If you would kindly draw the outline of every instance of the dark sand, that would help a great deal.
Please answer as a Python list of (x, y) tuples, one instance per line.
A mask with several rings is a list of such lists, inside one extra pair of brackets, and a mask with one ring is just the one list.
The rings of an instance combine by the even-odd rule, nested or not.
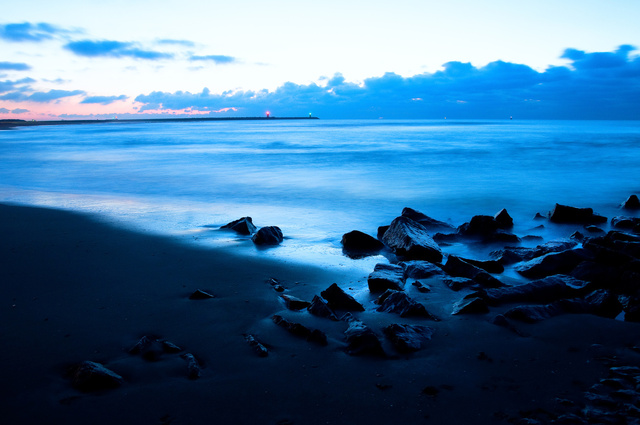
[[(423, 350), (411, 355), (400, 355), (385, 344), (389, 359), (351, 357), (344, 353), (342, 335), (346, 324), (286, 310), (267, 279), (275, 277), (287, 287), (287, 294), (308, 300), (335, 282), (348, 291), (366, 288), (366, 276), (353, 280), (337, 271), (281, 263), (255, 256), (246, 259), (230, 251), (192, 247), (172, 240), (118, 229), (81, 215), (53, 210), (0, 205), (0, 271), (1, 293), (0, 315), (1, 419), (6, 424), (488, 424), (513, 423), (538, 408), (557, 413), (565, 409), (556, 398), (584, 402), (584, 392), (607, 374), (610, 365), (640, 365), (640, 354), (631, 348), (640, 344), (640, 325), (585, 315), (564, 315), (533, 325), (517, 325), (530, 336), (523, 337), (489, 322), (500, 310), (477, 316), (450, 316), (451, 303), (464, 295), (432, 282), (433, 292), (421, 295), (408, 283), (407, 291), (443, 320), (403, 319), (389, 313), (377, 313), (366, 291), (357, 292), (368, 311), (354, 314), (378, 332), (388, 323), (412, 323), (430, 326), (436, 331)], [(125, 383), (118, 389), (86, 394), (72, 388), (64, 373), (70, 365), (84, 360), (98, 361), (123, 376)], [(177, 355), (166, 355), (151, 363), (127, 352), (142, 335), (156, 335), (171, 341), (197, 357), (205, 366), (199, 380), (186, 379), (186, 362)], [(330, 345), (322, 347), (291, 336), (269, 319), (275, 313), (327, 332)], [(248, 332), (270, 347), (269, 357), (259, 358), (244, 340)], [(211, 291), (217, 298), (200, 301), (187, 298), (197, 288)], [(422, 393), (426, 386), (439, 390), (435, 396)]]

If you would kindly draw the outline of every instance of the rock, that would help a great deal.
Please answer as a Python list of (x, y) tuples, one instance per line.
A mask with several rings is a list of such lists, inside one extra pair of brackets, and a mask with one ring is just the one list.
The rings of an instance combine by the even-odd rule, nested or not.
[(495, 273), (499, 274), (504, 272), (504, 266), (499, 262), (495, 260), (478, 260), (459, 257), (462, 261), (484, 270), (489, 273)]
[(411, 208), (405, 207), (402, 212), (401, 215), (421, 224), (426, 228), (430, 230), (450, 229), (454, 229), (453, 226), (445, 222), (439, 221), (430, 217), (429, 217), (422, 213)]
[(382, 347), (380, 340), (373, 330), (372, 330), (362, 322), (356, 319), (348, 312), (341, 320), (348, 322), (349, 325), (347, 329), (344, 333), (346, 337), (347, 346), (345, 350), (347, 354), (357, 356), (361, 355), (380, 356), (385, 357), (386, 355)]
[(399, 265), (403, 267), (406, 276), (410, 278), (417, 279), (425, 279), (434, 276), (443, 275), (444, 273), (440, 266), (427, 261), (415, 260), (410, 261), (399, 262)]
[(201, 367), (199, 363), (193, 354), (189, 353), (186, 353), (181, 356), (187, 363), (187, 377), (192, 380), (198, 379), (201, 375), (202, 371)]
[(489, 309), (485, 301), (481, 298), (476, 297), (474, 298), (464, 298), (453, 305), (452, 315), (465, 314), (481, 314), (488, 313)]
[(535, 220), (544, 220), (547, 218), (541, 214), (539, 212), (535, 214), (534, 219)]
[(485, 300), (490, 305), (496, 306), (501, 304), (525, 302), (528, 303), (548, 303), (565, 298), (574, 298), (584, 294), (588, 283), (566, 275), (555, 275), (516, 286), (506, 287), (481, 291), (479, 296)]
[(145, 335), (140, 338), (132, 348), (127, 351), (131, 354), (132, 354), (136, 355), (141, 353), (152, 345), (154, 339), (149, 337)]
[(418, 291), (419, 292), (423, 293), (427, 293), (431, 291), (431, 288), (427, 285), (419, 281), (415, 281), (411, 284), (414, 286), (415, 286)]
[(520, 242), (520, 238), (515, 235), (508, 232), (501, 228), (501, 224), (496, 221), (494, 217), (482, 215), (473, 216), (470, 222), (465, 223), (458, 227), (457, 232), (460, 235), (470, 238), (478, 239), (483, 242), (488, 243), (498, 242), (515, 243)]
[(504, 229), (509, 229), (513, 227), (513, 220), (508, 213), (506, 209), (502, 209), (493, 217), (495, 221), (499, 228)]
[(343, 252), (348, 256), (352, 258), (359, 258), (378, 253), (382, 249), (384, 248), (384, 244), (378, 240), (369, 235), (353, 229), (351, 232), (344, 234), (341, 240), (341, 243), (343, 247)]
[(77, 389), (81, 391), (88, 392), (104, 390), (116, 388), (122, 385), (124, 381), (122, 377), (99, 363), (90, 361), (83, 361), (72, 370), (72, 385)]
[(286, 308), (290, 309), (295, 311), (304, 309), (310, 306), (311, 304), (310, 302), (302, 300), (293, 296), (287, 295), (281, 295), (280, 298), (284, 301)]
[(251, 217), (243, 217), (227, 224), (221, 227), (221, 229), (229, 229), (234, 231), (242, 235), (250, 235), (256, 232), (257, 228), (253, 223)]
[(391, 226), (387, 225), (384, 225), (386, 226), (379, 226), (377, 232), (377, 238), (381, 241), (383, 237), (386, 232), (389, 228)]
[(319, 330), (315, 329), (310, 329), (299, 323), (292, 322), (279, 315), (275, 315), (271, 317), (275, 324), (282, 327), (292, 334), (305, 339), (310, 342), (313, 342), (325, 346), (328, 344), (326, 334)]
[(383, 329), (383, 332), (391, 342), (397, 351), (403, 353), (407, 353), (417, 351), (422, 347), (424, 342), (429, 341), (434, 333), (433, 329), (425, 326), (413, 325), (409, 325), (391, 324)]
[(537, 279), (556, 274), (569, 274), (581, 262), (592, 259), (591, 253), (581, 248), (555, 253), (550, 253), (527, 262), (515, 268), (518, 273), (528, 278)]
[(142, 358), (147, 361), (154, 362), (160, 360), (161, 357), (165, 350), (162, 343), (155, 337), (143, 336), (129, 351), (130, 354), (137, 355), (141, 355)]
[(589, 226), (585, 226), (585, 230), (589, 233), (594, 234), (605, 233), (605, 231), (599, 227), (598, 227), (594, 225), (587, 225)]
[(640, 322), (640, 299), (636, 296), (626, 296), (622, 297), (618, 297), (623, 307), (625, 313), (624, 320), (630, 322)]
[(443, 268), (443, 270), (450, 275), (456, 277), (465, 277), (473, 280), (482, 286), (487, 287), (498, 287), (503, 286), (503, 283), (499, 280), (492, 276), (484, 270), (471, 264), (466, 262), (458, 257), (450, 254), (447, 261)]
[(338, 319), (334, 312), (329, 306), (327, 302), (320, 297), (316, 295), (307, 309), (312, 314), (319, 317), (327, 318), (331, 320), (338, 321)]
[(371, 292), (381, 292), (389, 289), (402, 290), (405, 283), (404, 270), (401, 266), (389, 264), (379, 263), (374, 267), (374, 271), (368, 276), (368, 287)]
[(425, 260), (432, 262), (440, 262), (442, 259), (442, 253), (439, 247), (429, 235), (427, 229), (422, 225), (406, 217), (400, 216), (393, 220), (389, 228), (384, 234), (382, 238), (382, 242), (395, 252), (398, 256), (403, 256), (409, 259)]
[(376, 302), (380, 307), (376, 310), (379, 312), (383, 312), (399, 314), (402, 317), (424, 317), (435, 321), (439, 321), (439, 319), (428, 312), (422, 304), (417, 302), (401, 291), (398, 291), (389, 289), (380, 296)]
[(200, 289), (198, 289), (192, 293), (189, 297), (189, 299), (194, 300), (201, 300), (215, 298), (215, 296), (207, 292)]
[(245, 334), (245, 339), (250, 346), (259, 357), (267, 357), (268, 355), (268, 349), (253, 336), (254, 335), (247, 334), (246, 336)]
[(589, 208), (579, 208), (562, 205), (556, 203), (554, 209), (549, 214), (550, 221), (557, 223), (588, 224), (607, 223), (607, 218), (593, 213), (593, 209)]
[(491, 322), (492, 324), (503, 327), (513, 332), (522, 337), (527, 337), (531, 335), (521, 331), (517, 328), (503, 315), (499, 313)]
[(284, 239), (283, 234), (280, 228), (276, 226), (268, 226), (260, 228), (253, 236), (252, 241), (257, 245), (277, 245), (283, 242)]
[(579, 243), (573, 240), (561, 240), (559, 241), (551, 241), (533, 248), (515, 247), (508, 247), (501, 250), (494, 251), (490, 253), (490, 256), (502, 264), (507, 265), (522, 261), (528, 261), (549, 253), (565, 251), (574, 247)]
[(441, 281), (447, 286), (454, 291), (458, 291), (462, 289), (476, 286), (478, 284), (472, 279), (461, 277), (446, 277)]
[(576, 231), (570, 235), (570, 239), (573, 240), (575, 240), (581, 242), (585, 239), (585, 237), (581, 232), (577, 231)]
[(640, 209), (640, 201), (637, 195), (633, 194), (632, 193), (622, 205), (622, 208), (629, 209)]
[(640, 225), (640, 218), (624, 216), (616, 216), (611, 219), (611, 224), (613, 228), (620, 229), (633, 229)]
[(324, 291), (321, 292), (322, 297), (327, 301), (330, 308), (335, 310), (358, 311), (365, 311), (364, 307), (351, 296), (346, 293), (334, 283)]
[(171, 342), (166, 340), (159, 340), (159, 342), (164, 352), (170, 354), (174, 354), (178, 353), (182, 351), (182, 348)]

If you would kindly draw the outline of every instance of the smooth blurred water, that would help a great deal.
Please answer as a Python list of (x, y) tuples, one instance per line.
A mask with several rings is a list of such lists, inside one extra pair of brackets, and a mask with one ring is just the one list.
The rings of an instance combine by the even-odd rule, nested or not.
[(498, 121), (325, 120), (275, 121), (190, 122), (186, 123), (141, 123), (28, 127), (0, 132), (0, 201), (59, 207), (96, 213), (136, 228), (160, 233), (181, 234), (218, 244), (242, 243), (228, 233), (224, 238), (212, 229), (242, 216), (251, 215), (258, 226), (278, 225), (289, 238), (276, 254), (309, 259), (337, 252), (341, 234), (357, 228), (375, 235), (377, 227), (389, 223), (406, 205), (457, 226), (477, 214), (493, 214), (505, 207), (515, 219), (517, 231), (524, 232), (538, 224), (531, 219), (537, 212), (546, 213), (559, 203), (589, 208), (609, 217), (619, 214), (618, 205), (633, 193), (640, 193), (640, 122), (618, 121)]

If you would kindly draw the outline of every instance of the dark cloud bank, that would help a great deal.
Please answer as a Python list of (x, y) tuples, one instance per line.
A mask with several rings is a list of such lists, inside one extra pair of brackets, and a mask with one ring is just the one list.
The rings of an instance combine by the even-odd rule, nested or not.
[(441, 71), (405, 77), (392, 73), (367, 79), (360, 85), (348, 82), (339, 74), (325, 80), (326, 85), (286, 83), (274, 91), (244, 91), (213, 94), (206, 88), (200, 93), (178, 92), (172, 93), (154, 92), (136, 97), (136, 101), (143, 104), (139, 111), (167, 110), (217, 111), (227, 107), (238, 110), (212, 115), (239, 116), (263, 115), (267, 109), (275, 116), (305, 115), (310, 112), (324, 118), (463, 118), (505, 118), (510, 116), (534, 119), (640, 119), (640, 57), (629, 54), (636, 49), (625, 44), (613, 52), (600, 52), (590, 53), (568, 48), (561, 57), (569, 61), (569, 65), (550, 67), (541, 73), (525, 65), (499, 61), (493, 62), (483, 67), (475, 67), (469, 63), (457, 62), (446, 63)]

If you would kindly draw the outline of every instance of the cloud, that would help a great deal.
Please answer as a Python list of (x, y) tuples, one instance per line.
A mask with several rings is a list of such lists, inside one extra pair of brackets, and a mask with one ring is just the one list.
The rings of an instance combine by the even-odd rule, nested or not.
[(79, 103), (86, 104), (97, 104), (108, 105), (115, 102), (128, 99), (127, 95), (122, 95), (118, 96), (93, 96), (87, 97)]
[(176, 45), (188, 47), (194, 47), (195, 43), (191, 41), (187, 40), (164, 39), (163, 39), (157, 41), (158, 44), (171, 45)]
[(211, 55), (203, 56), (191, 55), (189, 59), (191, 61), (210, 61), (216, 64), (228, 64), (233, 63), (237, 61), (235, 57), (223, 55)]
[(9, 114), (7, 113), (20, 114), (30, 112), (29, 110), (25, 109), (18, 108), (11, 110), (8, 109), (3, 107), (4, 108), (0, 108), (0, 114)]
[(57, 35), (64, 35), (74, 32), (46, 23), (33, 23), (26, 22), (22, 23), (15, 23), (0, 25), (0, 39), (12, 42), (40, 42), (52, 39)]
[(36, 81), (31, 78), (24, 78), (19, 80), (13, 81), (8, 80), (0, 81), (0, 93), (6, 93), (12, 91), (24, 91), (28, 89), (28, 85)]
[(181, 92), (167, 93), (158, 91), (137, 96), (135, 100), (140, 103), (140, 111), (183, 111), (188, 109), (211, 112), (231, 108), (226, 114), (240, 116), (263, 115), (266, 109), (279, 116), (305, 115), (311, 111), (315, 115), (326, 118), (376, 118), (382, 116), (388, 118), (502, 118), (506, 117), (540, 119), (640, 119), (640, 57), (631, 55), (635, 47), (624, 45), (612, 52), (588, 52), (567, 48), (562, 57), (569, 60), (568, 66), (554, 66), (542, 71), (537, 71), (526, 65), (500, 61), (493, 62), (481, 67), (462, 62), (447, 62), (440, 71), (405, 77), (392, 73), (366, 79), (360, 84), (349, 82), (340, 74), (321, 80), (320, 84), (313, 83), (304, 85), (287, 82), (273, 91), (238, 91), (213, 94), (206, 88), (200, 93)]
[(20, 101), (25, 101), (41, 103), (46, 103), (58, 100), (67, 97), (80, 95), (84, 95), (85, 91), (77, 90), (70, 91), (64, 90), (50, 90), (47, 92), (35, 92), (28, 94), (23, 91), (18, 91), (10, 92), (4, 95), (0, 96), (0, 100), (6, 100), (19, 102)]
[(21, 71), (30, 70), (31, 68), (30, 66), (24, 63), (6, 62), (0, 62), (0, 70), (12, 70)]
[(152, 60), (169, 59), (173, 57), (173, 54), (149, 50), (144, 50), (137, 47), (136, 43), (115, 41), (111, 40), (100, 40), (98, 41), (88, 40), (68, 42), (64, 47), (79, 56), (92, 57), (113, 57), (117, 58), (124, 57), (130, 57), (138, 59)]

